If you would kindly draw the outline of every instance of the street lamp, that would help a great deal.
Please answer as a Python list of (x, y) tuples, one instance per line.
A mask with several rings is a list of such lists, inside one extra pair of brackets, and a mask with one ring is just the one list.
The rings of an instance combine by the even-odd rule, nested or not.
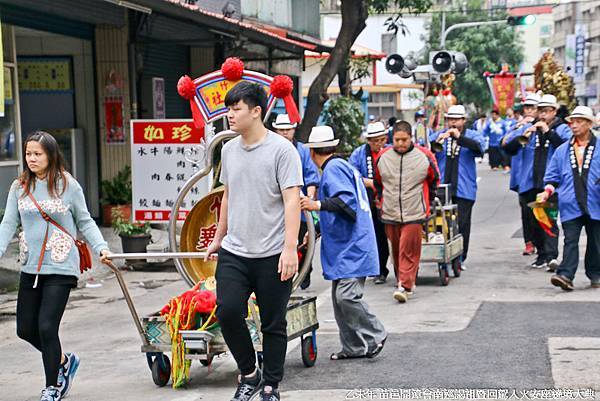
[(535, 15), (527, 15), (518, 17), (510, 16), (505, 20), (482, 21), (478, 22), (468, 22), (455, 24), (447, 28), (444, 32), (442, 36), (440, 45), (442, 49), (444, 49), (447, 35), (454, 30), (461, 28), (477, 27), (481, 26), (501, 24), (505, 23), (511, 26), (531, 25), (535, 23), (536, 19)]

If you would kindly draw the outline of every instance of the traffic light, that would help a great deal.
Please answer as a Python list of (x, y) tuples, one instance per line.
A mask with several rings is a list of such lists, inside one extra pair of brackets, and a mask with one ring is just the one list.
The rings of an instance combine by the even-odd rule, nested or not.
[(522, 16), (508, 16), (507, 21), (508, 25), (515, 26), (531, 25), (535, 23), (536, 21), (536, 16), (534, 15), (526, 15)]
[(465, 72), (469, 65), (468, 61), (465, 55), (461, 52), (441, 50), (430, 53), (431, 64), (435, 72), (443, 75), (444, 74), (452, 73), (459, 74)]

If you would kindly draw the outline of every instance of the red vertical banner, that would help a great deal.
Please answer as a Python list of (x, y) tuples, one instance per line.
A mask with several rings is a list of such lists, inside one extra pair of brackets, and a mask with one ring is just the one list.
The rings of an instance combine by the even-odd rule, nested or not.
[(499, 110), (501, 115), (505, 115), (507, 109), (513, 107), (516, 90), (515, 89), (515, 76), (512, 74), (501, 73), (496, 75), (492, 79), (492, 84), (493, 96), (495, 101), (495, 105)]
[(122, 97), (106, 97), (104, 100), (104, 108), (106, 132), (106, 143), (110, 144), (121, 143), (125, 143), (125, 138), (123, 120), (123, 101)]

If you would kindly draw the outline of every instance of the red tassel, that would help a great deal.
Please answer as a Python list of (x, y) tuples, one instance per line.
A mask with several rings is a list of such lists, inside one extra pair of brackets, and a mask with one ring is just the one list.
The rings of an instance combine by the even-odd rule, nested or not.
[(205, 126), (204, 121), (204, 119), (196, 103), (194, 98), (190, 99), (190, 107), (192, 112), (192, 116), (194, 121), (194, 125), (197, 129), (201, 129)]
[(299, 123), (301, 122), (301, 118), (296, 104), (294, 99), (292, 95), (291, 94), (286, 96), (283, 99), (286, 111), (289, 117), (291, 123)]

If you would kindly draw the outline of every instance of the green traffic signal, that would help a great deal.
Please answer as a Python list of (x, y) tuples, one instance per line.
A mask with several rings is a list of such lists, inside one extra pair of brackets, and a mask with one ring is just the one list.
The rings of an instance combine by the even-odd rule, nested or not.
[(535, 23), (536, 19), (536, 15), (525, 15), (523, 16), (508, 16), (507, 21), (508, 25), (515, 26), (531, 25)]

